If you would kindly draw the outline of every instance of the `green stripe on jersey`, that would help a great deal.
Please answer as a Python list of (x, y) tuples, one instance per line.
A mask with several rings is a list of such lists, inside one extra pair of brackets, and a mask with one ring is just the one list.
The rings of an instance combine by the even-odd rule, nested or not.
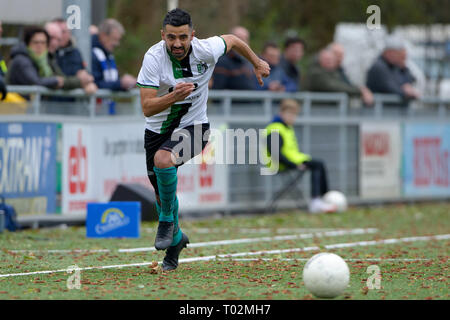
[(141, 88), (146, 88), (159, 89), (159, 88), (158, 86), (146, 85), (145, 85), (138, 83), (136, 85)]
[(163, 134), (168, 132), (171, 130), (175, 129), (180, 123), (182, 117), (187, 113), (189, 109), (192, 105), (191, 103), (185, 103), (183, 104), (176, 104), (171, 106), (171, 109), (169, 114), (166, 119), (162, 124), (160, 132), (160, 134)]
[(223, 40), (225, 47), (223, 55), (225, 55), (227, 52), (227, 46), (226, 41), (222, 38), (224, 37), (218, 36)]
[(171, 55), (169, 54), (172, 65), (174, 77), (176, 79), (183, 78), (183, 74), (181, 65), (179, 61)]

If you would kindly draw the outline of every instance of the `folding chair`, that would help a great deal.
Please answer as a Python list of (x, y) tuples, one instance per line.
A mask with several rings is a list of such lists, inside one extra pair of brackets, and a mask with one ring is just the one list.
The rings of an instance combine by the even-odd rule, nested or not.
[(288, 170), (284, 170), (278, 173), (278, 174), (282, 179), (284, 185), (274, 194), (268, 207), (268, 212), (275, 212), (276, 206), (283, 196), (284, 196), (290, 191), (296, 191), (297, 207), (301, 208), (300, 207), (300, 203), (305, 199), (302, 191), (300, 187), (299, 188), (299, 183), (302, 179), (306, 169), (292, 169)]

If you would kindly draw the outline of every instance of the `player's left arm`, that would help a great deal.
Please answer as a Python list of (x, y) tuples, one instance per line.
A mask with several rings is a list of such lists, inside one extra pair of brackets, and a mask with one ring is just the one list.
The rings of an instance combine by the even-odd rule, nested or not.
[(260, 85), (263, 86), (264, 84), (262, 78), (264, 77), (268, 77), (270, 73), (270, 68), (267, 62), (259, 58), (249, 46), (243, 41), (237, 37), (228, 33), (227, 35), (221, 35), (225, 42), (227, 47), (227, 53), (232, 49), (244, 57), (253, 64), (255, 74)]

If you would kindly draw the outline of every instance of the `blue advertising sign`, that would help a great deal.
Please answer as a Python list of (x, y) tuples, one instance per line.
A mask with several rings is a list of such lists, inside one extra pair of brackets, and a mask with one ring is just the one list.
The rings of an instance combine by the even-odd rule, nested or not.
[(44, 212), (51, 213), (55, 213), (56, 197), (56, 165), (57, 125), (52, 123), (0, 123), (0, 192), (7, 200), (12, 199), (21, 204), (23, 208), (27, 208), (36, 207), (36, 205), (25, 205), (38, 199), (41, 204), (40, 209)]
[(87, 206), (86, 229), (86, 236), (89, 238), (110, 238), (114, 237), (119, 238), (139, 238), (140, 234), (141, 210), (141, 202), (110, 202), (108, 203), (88, 203)]
[(450, 124), (406, 124), (404, 128), (403, 151), (404, 149), (403, 168), (403, 188), (405, 196), (450, 196), (450, 177), (449, 173), (450, 169)]

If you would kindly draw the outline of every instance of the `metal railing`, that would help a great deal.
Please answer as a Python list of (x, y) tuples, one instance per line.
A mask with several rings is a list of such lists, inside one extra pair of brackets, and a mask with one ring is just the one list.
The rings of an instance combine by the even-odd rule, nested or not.
[[(212, 90), (209, 93), (209, 109), (211, 115), (221, 115), (227, 117), (238, 115), (241, 120), (244, 115), (268, 117), (276, 112), (277, 104), (281, 99), (288, 98), (296, 99), (302, 102), (302, 116), (307, 117), (335, 116), (344, 117), (352, 116), (361, 117), (368, 117), (379, 119), (389, 116), (413, 117), (427, 115), (436, 116), (440, 118), (449, 116), (450, 99), (445, 100), (434, 97), (425, 97), (419, 100), (410, 102), (408, 107), (397, 95), (374, 94), (375, 101), (374, 106), (364, 107), (359, 99), (351, 98), (345, 93), (302, 92), (294, 93), (278, 93), (267, 91), (246, 91)], [(82, 89), (68, 90), (52, 90), (39, 86), (8, 86), (9, 92), (14, 92), (30, 97), (28, 114), (46, 114), (42, 107), (49, 104), (60, 104), (72, 109), (78, 108), (79, 113), (75, 109), (72, 114), (94, 116), (106, 114), (99, 112), (99, 99), (128, 100), (127, 103), (117, 102), (124, 107), (121, 114), (142, 116), (139, 89), (133, 89), (129, 91), (113, 91), (102, 89), (91, 95), (87, 95)], [(54, 98), (72, 98), (74, 101), (59, 101)]]
[[(375, 95), (375, 105), (371, 107), (364, 107), (359, 99), (350, 98), (346, 93), (319, 93), (315, 92), (277, 93), (265, 91), (209, 91), (208, 113), (211, 123), (224, 124), (231, 129), (262, 129), (269, 123), (278, 109), (279, 101), (285, 98), (294, 98), (301, 102), (302, 110), (294, 125), (300, 146), (302, 151), (316, 158), (325, 160), (329, 174), (330, 188), (344, 192), (353, 203), (362, 201), (359, 194), (359, 128), (362, 122), (384, 121), (388, 120), (402, 124), (419, 121), (450, 123), (450, 100), (444, 100), (433, 97), (425, 97), (406, 106), (399, 97), (390, 95)], [(81, 111), (74, 114), (84, 116), (86, 123), (104, 121), (113, 123), (121, 119), (130, 118), (144, 120), (140, 105), (139, 88), (126, 92), (112, 92), (108, 90), (98, 90), (96, 94), (88, 96), (80, 89), (70, 91), (54, 90), (38, 87), (8, 86), (9, 91), (31, 96), (29, 111), (27, 115), (8, 117), (0, 116), (0, 121), (37, 121), (42, 119), (60, 122), (80, 121), (80, 117), (71, 117), (67, 115), (48, 117), (45, 108), (46, 101), (44, 97), (75, 98), (78, 102), (56, 102), (56, 104), (67, 104), (67, 107)], [(260, 165), (231, 165), (228, 171), (229, 186), (228, 190), (229, 200), (225, 208), (216, 209), (227, 211), (257, 209), (264, 209), (270, 200), (271, 196), (282, 183), (277, 176), (260, 176)], [(122, 110), (119, 115), (109, 116), (99, 113), (98, 98), (125, 100), (129, 102), (120, 102)], [(280, 207), (288, 208), (296, 205), (295, 194), (280, 203)], [(302, 184), (305, 190), (309, 190), (308, 173)], [(246, 143), (245, 152), (254, 147)], [(383, 199), (388, 202), (394, 199)]]

